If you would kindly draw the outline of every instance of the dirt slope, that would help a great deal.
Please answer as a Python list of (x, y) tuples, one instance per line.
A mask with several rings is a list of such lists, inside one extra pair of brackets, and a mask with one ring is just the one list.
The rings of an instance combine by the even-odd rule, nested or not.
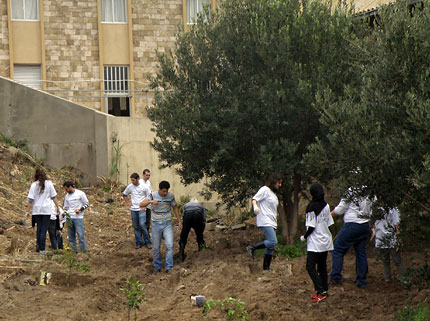
[[(382, 263), (376, 261), (373, 249), (369, 247), (369, 286), (363, 290), (354, 286), (355, 269), (353, 252), (345, 257), (344, 275), (346, 280), (343, 286), (329, 289), (330, 298), (318, 304), (312, 304), (308, 296), (313, 287), (305, 269), (305, 258), (293, 259), (275, 259), (272, 265), (274, 271), (265, 273), (261, 272), (262, 258), (253, 263), (245, 253), (245, 245), (262, 238), (262, 234), (256, 229), (206, 232), (205, 237), (209, 248), (198, 253), (194, 233), (190, 233), (186, 262), (176, 263), (170, 273), (152, 274), (152, 251), (144, 248), (135, 251), (129, 211), (120, 204), (121, 187), (107, 182), (102, 186), (95, 186), (85, 190), (92, 205), (85, 217), (85, 227), (90, 255), (78, 254), (78, 261), (89, 265), (91, 271), (84, 273), (73, 271), (70, 275), (67, 269), (53, 258), (42, 256), (35, 253), (35, 231), (31, 228), (30, 217), (25, 215), (26, 196), (32, 180), (34, 163), (27, 157), (17, 155), (5, 145), (0, 146), (0, 320), (127, 320), (127, 307), (124, 295), (120, 290), (127, 278), (133, 276), (143, 283), (147, 298), (138, 314), (138, 320), (164, 321), (171, 320), (225, 320), (225, 316), (216, 311), (211, 311), (206, 317), (202, 317), (201, 308), (193, 307), (190, 302), (190, 295), (197, 294), (204, 295), (208, 298), (223, 299), (230, 296), (238, 298), (245, 302), (253, 320), (394, 320), (394, 313), (403, 306), (423, 302), (430, 296), (430, 291), (414, 289), (407, 291), (396, 282), (387, 285), (382, 278)], [(74, 170), (48, 171), (59, 193), (59, 201), (63, 200), (64, 194), (60, 186), (63, 179), (80, 176)], [(41, 271), (52, 272), (52, 283), (48, 286), (38, 286), (38, 279)], [(407, 253), (406, 266), (419, 264), (421, 257), (420, 253)], [(177, 251), (178, 229), (175, 233), (175, 254)], [(105, 203), (108, 198), (113, 198), (114, 203)], [(28, 225), (20, 225), (19, 220), (24, 220)]]

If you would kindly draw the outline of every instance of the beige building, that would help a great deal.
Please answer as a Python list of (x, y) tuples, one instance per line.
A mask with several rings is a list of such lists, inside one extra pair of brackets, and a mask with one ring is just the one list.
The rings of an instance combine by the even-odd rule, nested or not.
[(1, 33), (0, 46), (0, 75), (80, 104), (117, 116), (145, 117), (145, 108), (151, 101), (152, 94), (149, 90), (148, 77), (155, 73), (157, 66), (156, 50), (166, 52), (173, 47), (176, 33), (180, 24), (187, 28), (194, 20), (205, 4), (214, 8), (216, 0), (25, 0), (0, 0)]

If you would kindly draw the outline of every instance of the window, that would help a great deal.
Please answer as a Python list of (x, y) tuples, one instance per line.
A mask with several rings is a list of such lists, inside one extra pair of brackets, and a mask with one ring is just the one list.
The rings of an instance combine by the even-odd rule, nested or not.
[(128, 66), (104, 66), (104, 89), (106, 96), (105, 102), (106, 108), (106, 112), (112, 115), (117, 116), (130, 116), (130, 108), (128, 72)]
[(11, 18), (14, 20), (20, 20), (35, 21), (39, 20), (38, 0), (10, 0), (11, 2), (11, 9), (12, 13)]
[(127, 23), (126, 4), (126, 0), (101, 0), (101, 15), (102, 13), (101, 21), (109, 23)]
[(187, 0), (186, 3), (186, 18), (187, 24), (195, 24), (197, 20), (198, 16), (198, 14), (203, 12), (203, 6), (205, 5), (209, 5), (210, 1), (208, 0)]
[(34, 66), (26, 65), (14, 65), (14, 80), (20, 83), (36, 89), (42, 89), (41, 72), (41, 66), (39, 65), (32, 65)]

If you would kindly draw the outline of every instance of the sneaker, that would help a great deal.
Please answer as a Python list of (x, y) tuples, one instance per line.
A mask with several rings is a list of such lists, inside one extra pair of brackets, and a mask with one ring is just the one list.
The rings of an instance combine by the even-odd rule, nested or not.
[(42, 251), (37, 252), (41, 255), (47, 255), (48, 253), (49, 252), (45, 250), (43, 251)]
[(159, 269), (154, 269), (153, 275), (154, 274), (155, 275), (161, 272), (161, 270)]
[(311, 293), (310, 295), (311, 299), (313, 299), (317, 297), (317, 293)]
[(312, 302), (315, 303), (317, 303), (321, 301), (326, 299), (327, 298), (327, 294), (325, 293), (320, 293), (322, 294), (317, 294), (315, 298), (312, 298)]
[(135, 247), (135, 249), (138, 249), (142, 247), (142, 244), (137, 244)]
[(152, 244), (151, 243), (147, 243), (146, 246), (148, 249), (152, 249)]

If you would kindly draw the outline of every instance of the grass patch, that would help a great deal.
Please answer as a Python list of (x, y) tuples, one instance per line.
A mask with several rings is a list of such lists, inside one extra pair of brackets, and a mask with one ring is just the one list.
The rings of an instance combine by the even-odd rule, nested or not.
[[(278, 243), (274, 251), (274, 255), (283, 258), (288, 258), (292, 259), (303, 256), (307, 255), (306, 242), (297, 242), (296, 244), (288, 245), (283, 245)], [(260, 249), (255, 251), (255, 256), (260, 257), (264, 257), (265, 249)]]
[(424, 306), (419, 306), (414, 308), (405, 306), (402, 310), (401, 309), (398, 313), (396, 319), (398, 321), (426, 321), (430, 320), (430, 305), (422, 305)]

